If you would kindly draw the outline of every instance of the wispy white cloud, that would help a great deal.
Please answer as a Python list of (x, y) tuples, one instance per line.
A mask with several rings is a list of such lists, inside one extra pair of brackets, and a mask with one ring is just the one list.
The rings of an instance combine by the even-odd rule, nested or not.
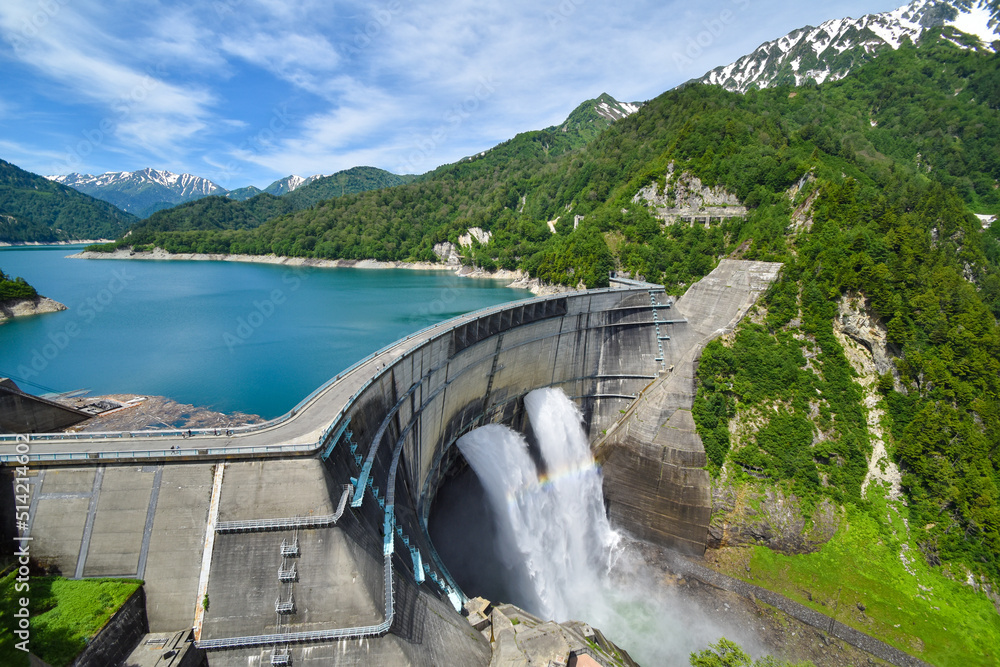
[(231, 154), (235, 158), (271, 169), (278, 173), (328, 173), (353, 166), (348, 161), (363, 156), (370, 163), (385, 164), (386, 143), (406, 125), (414, 109), (403, 99), (379, 89), (365, 86), (347, 76), (331, 80), (331, 86), (339, 91), (339, 105), (304, 114), (292, 105), (284, 105), (273, 113), (267, 124), (245, 135)]
[(300, 34), (289, 32), (275, 33), (257, 32), (232, 36), (223, 36), (221, 43), (222, 51), (268, 71), (281, 79), (315, 93), (322, 93), (321, 77), (337, 70), (340, 56), (324, 36), (316, 34)]
[(171, 6), (154, 13), (146, 18), (142, 25), (147, 34), (134, 40), (131, 45), (140, 51), (147, 60), (169, 63), (170, 69), (182, 70), (186, 73), (211, 71), (214, 75), (225, 77), (232, 74), (233, 70), (224, 56), (219, 51), (217, 26), (204, 21), (205, 10), (204, 6), (193, 7)]
[(5, 4), (0, 10), (0, 30), (14, 43), (14, 58), (35, 71), (53, 86), (47, 92), (53, 100), (62, 104), (71, 101), (98, 109), (102, 117), (93, 127), (80, 129), (91, 134), (93, 144), (102, 144), (113, 137), (156, 152), (178, 149), (184, 141), (207, 126), (214, 98), (210, 91), (202, 87), (172, 83), (167, 78), (166, 59), (155, 63), (127, 62), (121, 55), (129, 49), (127, 39), (107, 32), (74, 6), (53, 4), (54, 8), (41, 27), (33, 33), (24, 31), (25, 21), (36, 22), (38, 14), (30, 6)]

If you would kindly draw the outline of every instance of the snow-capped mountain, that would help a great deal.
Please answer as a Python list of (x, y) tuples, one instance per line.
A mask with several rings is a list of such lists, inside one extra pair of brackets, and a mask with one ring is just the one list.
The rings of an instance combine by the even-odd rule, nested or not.
[(269, 185), (264, 191), (276, 196), (280, 196), (289, 193), (302, 186), (311, 183), (317, 179), (325, 177), (321, 174), (317, 174), (304, 178), (294, 174), (278, 180)]
[(158, 210), (213, 194), (225, 194), (225, 189), (206, 179), (189, 174), (175, 174), (171, 172), (148, 168), (139, 171), (129, 172), (109, 172), (99, 175), (77, 174), (46, 176), (51, 180), (111, 203), (118, 207), (141, 217), (145, 217)]
[(896, 49), (907, 39), (915, 43), (926, 30), (939, 27), (950, 27), (978, 38), (982, 48), (998, 51), (996, 43), (1000, 38), (1000, 0), (917, 0), (890, 12), (865, 15), (858, 19), (847, 18), (827, 21), (818, 27), (808, 26), (794, 31), (776, 40), (762, 44), (753, 52), (726, 66), (715, 68), (697, 82), (721, 85), (728, 90), (744, 92), (754, 87), (763, 88), (779, 85), (800, 85), (811, 80), (819, 83), (841, 79), (854, 67), (874, 58), (880, 52), (889, 48)]
[(546, 128), (551, 131), (557, 130), (564, 132), (572, 130), (582, 133), (588, 141), (613, 123), (634, 113), (642, 106), (642, 102), (620, 102), (607, 93), (603, 93), (597, 97), (583, 102), (575, 108), (561, 125)]
[(642, 104), (638, 102), (619, 102), (609, 95), (605, 93), (594, 100), (593, 111), (600, 116), (611, 122), (617, 121), (638, 111)]

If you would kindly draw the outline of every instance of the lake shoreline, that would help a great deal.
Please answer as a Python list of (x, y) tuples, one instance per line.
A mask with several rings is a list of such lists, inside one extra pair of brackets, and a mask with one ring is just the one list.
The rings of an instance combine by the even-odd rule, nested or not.
[(129, 249), (119, 249), (109, 253), (85, 251), (67, 257), (77, 259), (107, 259), (161, 261), (220, 261), (278, 265), (294, 267), (376, 269), (405, 269), (409, 270), (451, 272), (460, 277), (484, 279), (499, 281), (511, 281), (506, 287), (514, 289), (525, 289), (538, 296), (574, 291), (575, 288), (548, 284), (521, 271), (498, 270), (491, 272), (458, 264), (443, 264), (427, 262), (408, 262), (392, 261), (301, 258), (273, 255), (170, 253), (160, 248), (138, 253)]
[(0, 248), (42, 247), (57, 246), (64, 246), (86, 244), (88, 245), (111, 242), (110, 240), (102, 239), (97, 239), (85, 240), (78, 240), (35, 242), (6, 242), (0, 241)]

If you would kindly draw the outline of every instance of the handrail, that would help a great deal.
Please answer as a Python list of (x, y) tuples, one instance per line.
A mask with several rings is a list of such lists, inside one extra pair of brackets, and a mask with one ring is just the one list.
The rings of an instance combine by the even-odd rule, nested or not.
[(260, 532), (270, 530), (301, 528), (315, 528), (336, 525), (343, 513), (352, 488), (350, 485), (343, 485), (344, 490), (335, 513), (328, 515), (310, 516), (264, 519), (238, 520), (222, 522), (218, 522), (215, 527), (216, 533), (249, 532)]
[[(255, 454), (307, 454), (315, 451), (315, 444), (290, 445), (283, 444), (278, 445), (243, 446), (216, 448), (199, 448), (167, 450), (122, 450), (91, 452), (71, 452), (31, 453), (28, 458), (33, 462), (82, 461), (100, 460), (105, 461), (144, 459), (181, 459), (185, 457), (200, 456), (228, 457), (233, 456), (243, 456)], [(0, 463), (8, 463), (19, 462), (23, 455), (9, 454), (0, 454)]]

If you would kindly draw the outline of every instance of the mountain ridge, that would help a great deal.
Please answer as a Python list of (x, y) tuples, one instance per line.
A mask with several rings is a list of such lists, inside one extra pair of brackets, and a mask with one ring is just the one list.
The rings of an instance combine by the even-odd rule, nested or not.
[(727, 65), (714, 68), (693, 82), (720, 85), (727, 90), (744, 93), (754, 88), (763, 88), (781, 85), (801, 85), (813, 80), (817, 84), (841, 79), (853, 69), (888, 49), (897, 49), (906, 41), (916, 42), (929, 30), (936, 28), (950, 28), (979, 38), (983, 47), (995, 52), (993, 45), (1000, 37), (1000, 2), (993, 0), (917, 0), (891, 11), (864, 15), (858, 19), (848, 18), (827, 20), (819, 26), (804, 26), (776, 39), (764, 43), (752, 52)]
[(293, 174), (286, 177), (276, 180), (262, 191), (277, 196), (281, 196), (292, 192), (301, 187), (309, 184), (321, 178), (325, 178), (323, 174), (317, 174), (307, 177), (303, 177)]
[(320, 173), (305, 178), (294, 174), (274, 181), (263, 190), (252, 185), (232, 190), (228, 190), (206, 178), (187, 173), (180, 174), (148, 167), (137, 171), (114, 171), (96, 175), (76, 173), (46, 176), (47, 179), (109, 203), (140, 218), (147, 218), (155, 212), (208, 196), (225, 196), (242, 202), (262, 192), (278, 196), (288, 194), (323, 177)]
[(154, 231), (224, 230), (251, 229), (270, 219), (307, 208), (322, 201), (346, 195), (408, 183), (413, 178), (401, 176), (373, 167), (353, 167), (328, 176), (316, 176), (305, 179), (297, 177), (287, 183), (292, 189), (280, 195), (250, 187), (241, 189), (245, 192), (257, 191), (246, 198), (232, 197), (234, 191), (198, 198), (155, 212), (132, 228), (136, 238)]

